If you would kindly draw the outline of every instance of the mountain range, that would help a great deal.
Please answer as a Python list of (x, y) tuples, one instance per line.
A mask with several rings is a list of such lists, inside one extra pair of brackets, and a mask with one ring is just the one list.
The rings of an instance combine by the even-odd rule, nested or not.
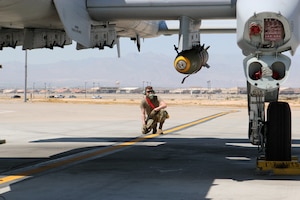
[[(28, 87), (44, 88), (46, 83), (48, 87), (56, 88), (61, 87), (78, 87), (78, 88), (97, 86), (141, 87), (150, 84), (156, 87), (178, 88), (191, 87), (208, 87), (209, 82), (211, 87), (217, 88), (220, 87), (245, 87), (246, 83), (242, 66), (243, 60), (243, 56), (226, 54), (220, 55), (210, 55), (209, 64), (211, 68), (204, 68), (199, 72), (187, 78), (182, 85), (181, 82), (185, 75), (178, 73), (173, 66), (174, 57), (172, 56), (155, 53), (131, 53), (120, 58), (114, 57), (103, 57), (99, 58), (95, 57), (79, 60), (67, 60), (56, 62), (49, 64), (27, 64), (27, 73)], [(4, 66), (0, 71), (0, 88), (20, 88), (24, 87), (25, 73), (24, 63), (18, 62), (7, 62), (2, 64)], [(300, 86), (300, 81), (297, 75), (300, 71), (297, 67), (300, 63), (300, 55), (296, 55), (293, 59), (290, 76), (289, 80), (284, 84), (288, 87), (296, 87)]]

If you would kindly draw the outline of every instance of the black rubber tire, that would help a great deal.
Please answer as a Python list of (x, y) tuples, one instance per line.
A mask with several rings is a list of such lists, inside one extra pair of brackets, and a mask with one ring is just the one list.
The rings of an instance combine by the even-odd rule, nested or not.
[(266, 161), (291, 161), (291, 112), (289, 104), (285, 102), (271, 102), (268, 107), (267, 112), (267, 121), (266, 144)]

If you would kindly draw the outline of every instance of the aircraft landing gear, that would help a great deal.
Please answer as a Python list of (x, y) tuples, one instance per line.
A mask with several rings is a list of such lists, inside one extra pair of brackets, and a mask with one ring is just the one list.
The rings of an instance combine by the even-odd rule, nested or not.
[[(292, 59), (278, 52), (271, 54), (258, 48), (256, 51), (250, 54), (245, 58), (243, 63), (247, 84), (248, 105), (249, 123), (249, 140), (254, 145), (258, 145), (261, 155), (258, 159), (257, 168), (261, 171), (267, 170), (285, 172), (293, 168), (293, 170), (300, 174), (300, 166), (291, 155), (291, 113), (289, 105), (284, 102), (278, 102), (279, 93), (279, 89), (283, 82), (287, 79)], [(266, 113), (265, 112), (265, 103), (270, 103)]]
[(288, 103), (284, 102), (271, 102), (268, 107), (267, 112), (266, 132), (265, 145), (265, 156), (260, 156), (257, 160), (257, 171), (261, 173), (271, 173), (277, 175), (300, 175), (300, 164), (297, 157), (291, 157), (291, 111)]
[[(254, 145), (258, 145), (260, 154), (261, 154), (257, 159), (257, 172), (262, 173), (270, 173), (278, 175), (300, 175), (300, 164), (297, 157), (291, 157), (291, 110), (289, 104), (285, 102), (278, 102), (278, 90), (268, 91), (257, 88), (248, 83), (248, 101), (249, 123), (249, 136), (250, 142)], [(269, 102), (269, 105), (265, 114), (265, 102)]]
[(266, 160), (271, 161), (291, 161), (291, 111), (288, 103), (284, 102), (271, 102), (268, 107), (267, 112), (267, 116), (266, 147), (265, 152)]

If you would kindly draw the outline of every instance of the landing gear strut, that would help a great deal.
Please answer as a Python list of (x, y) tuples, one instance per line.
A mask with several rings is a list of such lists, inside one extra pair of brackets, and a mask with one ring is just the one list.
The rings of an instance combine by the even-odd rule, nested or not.
[[(263, 91), (248, 83), (248, 97), (249, 119), (249, 138), (252, 144), (258, 145), (260, 147), (260, 151), (262, 155), (257, 158), (257, 171), (260, 173), (269, 173), (277, 175), (300, 175), (300, 164), (297, 157), (291, 156), (291, 110), (289, 104), (285, 102), (277, 102), (278, 90), (275, 90), (271, 92)], [(267, 109), (267, 120), (265, 120), (265, 102), (270, 102)]]
[[(291, 111), (288, 103), (284, 102), (278, 102), (278, 96), (279, 90), (265, 91), (255, 87), (248, 83), (248, 100), (249, 122), (249, 138), (252, 144), (260, 146), (260, 151), (265, 157), (266, 161), (291, 161)], [(267, 109), (267, 120), (265, 120), (265, 103), (269, 101), (269, 105)]]

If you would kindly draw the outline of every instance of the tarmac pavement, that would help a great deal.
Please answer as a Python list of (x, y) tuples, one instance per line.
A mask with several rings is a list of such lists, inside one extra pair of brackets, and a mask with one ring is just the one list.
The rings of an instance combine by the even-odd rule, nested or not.
[[(170, 115), (164, 126), (165, 135), (141, 135), (141, 127), (139, 105), (116, 104), (112, 105), (92, 104), (52, 103), (25, 103), (17, 102), (0, 103), (0, 139), (5, 139), (7, 143), (0, 145), (0, 199), (11, 200), (27, 199), (34, 200), (59, 199), (63, 200), (86, 199), (103, 199), (107, 200), (128, 199), (198, 200), (213, 199), (225, 200), (234, 199), (253, 199), (268, 200), (296, 199), (300, 194), (300, 176), (278, 176), (256, 173), (256, 158), (258, 154), (257, 148), (249, 143), (247, 138), (248, 124), (247, 108), (222, 107), (184, 106), (169, 106), (167, 109)], [(300, 108), (292, 108), (293, 155), (300, 156), (300, 132)], [(221, 113), (225, 114), (211, 118), (206, 117)], [(197, 121), (194, 125), (187, 123)]]

